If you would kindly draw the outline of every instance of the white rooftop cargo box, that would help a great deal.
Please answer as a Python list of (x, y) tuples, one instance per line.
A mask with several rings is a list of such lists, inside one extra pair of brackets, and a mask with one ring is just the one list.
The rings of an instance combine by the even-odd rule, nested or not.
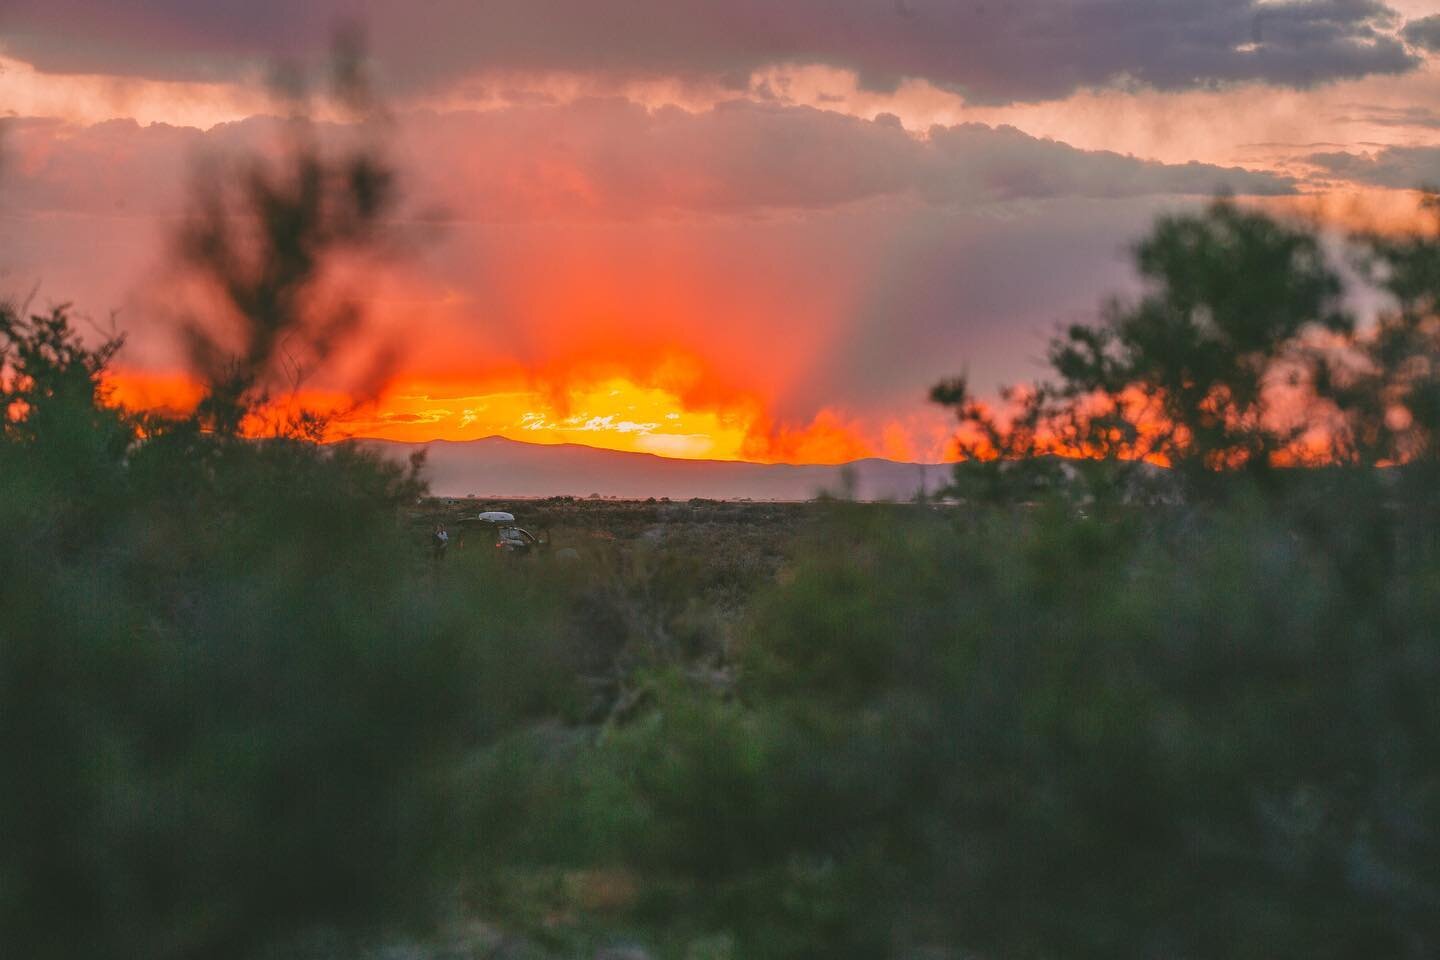
[(483, 522), (498, 524), (512, 524), (516, 521), (514, 515), (507, 512), (493, 511), (489, 512), (480, 513), (476, 519)]

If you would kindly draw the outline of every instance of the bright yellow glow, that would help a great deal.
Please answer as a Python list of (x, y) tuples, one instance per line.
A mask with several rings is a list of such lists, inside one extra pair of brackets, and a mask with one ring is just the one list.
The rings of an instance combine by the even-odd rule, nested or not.
[[(275, 422), (302, 408), (331, 416), (330, 437), (378, 438), (405, 442), (460, 441), (496, 436), (536, 444), (574, 444), (674, 458), (832, 464), (875, 456), (907, 461), (937, 462), (953, 458), (950, 421), (941, 411), (931, 410), (904, 420), (867, 421), (827, 408), (802, 425), (776, 422), (757, 398), (740, 396), (714, 403), (689, 400), (667, 386), (639, 384), (625, 377), (614, 376), (562, 386), (478, 387), (432, 382), (400, 381), (391, 385), (378, 400), (357, 409), (344, 393), (309, 391), (279, 399), (251, 421), (247, 429), (259, 435), (269, 432)], [(202, 391), (185, 376), (117, 370), (106, 379), (112, 401), (134, 409), (153, 409), (176, 415), (193, 408)]]
[(488, 392), (461, 393), (420, 384), (393, 387), (372, 412), (345, 419), (339, 428), (352, 434), (402, 440), (471, 439), (497, 435), (527, 442), (547, 444), (573, 443), (680, 458), (739, 459), (755, 413), (742, 404), (731, 410), (687, 409), (680, 397), (665, 388), (639, 385), (617, 377), (555, 391), (533, 388)]

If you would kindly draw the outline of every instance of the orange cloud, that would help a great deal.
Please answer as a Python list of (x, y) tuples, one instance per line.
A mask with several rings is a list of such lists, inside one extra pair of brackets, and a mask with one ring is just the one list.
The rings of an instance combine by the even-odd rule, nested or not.
[(264, 92), (263, 77), (257, 74), (244, 83), (217, 83), (166, 81), (92, 74), (59, 75), (39, 72), (34, 66), (16, 58), (0, 55), (0, 114), (7, 112), (17, 116), (52, 117), (76, 123), (94, 123), (116, 118), (131, 118), (143, 124), (160, 123), (207, 128), (219, 123), (238, 120), (273, 108), (273, 98)]
[(1401, 190), (1376, 187), (1342, 186), (1321, 193), (1287, 197), (1260, 197), (1242, 198), (1241, 203), (1255, 206), (1277, 215), (1294, 216), (1314, 221), (1328, 228), (1341, 231), (1370, 232), (1399, 235), (1434, 229), (1435, 213), (1424, 206), (1425, 193), (1418, 190)]
[(103, 381), (109, 403), (132, 410), (150, 411), (170, 416), (182, 416), (193, 410), (203, 396), (203, 388), (194, 379), (183, 374), (119, 369), (111, 372)]

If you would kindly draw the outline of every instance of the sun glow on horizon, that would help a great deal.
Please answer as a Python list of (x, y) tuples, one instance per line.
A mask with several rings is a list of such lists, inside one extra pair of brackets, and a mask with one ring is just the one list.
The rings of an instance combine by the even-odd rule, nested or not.
[[(343, 393), (307, 390), (277, 398), (255, 418), (251, 432), (264, 436), (276, 420), (304, 409), (331, 417), (331, 439), (360, 438), (416, 443), (475, 440), (494, 436), (541, 445), (572, 444), (672, 458), (824, 465), (878, 456), (901, 461), (941, 462), (952, 459), (949, 422), (941, 411), (875, 422), (823, 408), (807, 423), (777, 423), (757, 397), (739, 396), (723, 403), (689, 402), (670, 387), (637, 383), (623, 375), (559, 386), (544, 384), (465, 385), (403, 380), (391, 384), (378, 398), (358, 405)], [(193, 409), (204, 391), (185, 375), (116, 369), (105, 379), (111, 403), (175, 416)]]
[(352, 435), (418, 442), (440, 439), (463, 440), (494, 436), (541, 444), (572, 443), (686, 459), (739, 459), (752, 416), (745, 403), (728, 408), (688, 408), (681, 397), (665, 387), (641, 385), (621, 376), (611, 377), (562, 387), (530, 384), (494, 386), (414, 382), (394, 384), (371, 408), (342, 420), (340, 429)]

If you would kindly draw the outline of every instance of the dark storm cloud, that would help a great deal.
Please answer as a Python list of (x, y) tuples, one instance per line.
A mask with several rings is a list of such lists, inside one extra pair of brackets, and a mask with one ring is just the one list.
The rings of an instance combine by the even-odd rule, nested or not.
[(1405, 40), (1415, 46), (1433, 52), (1440, 53), (1440, 15), (1433, 15), (1407, 23), (1402, 33)]
[[(867, 86), (884, 88), (906, 77), (921, 77), (982, 102), (1041, 100), (1121, 79), (1173, 91), (1243, 80), (1302, 87), (1340, 78), (1405, 72), (1420, 62), (1393, 34), (1399, 18), (1379, 0), (962, 0), (608, 0), (432, 0), (424, 3), (377, 0), (296, 4), (274, 0), (135, 0), (122, 4), (92, 0), (9, 0), (0, 17), (0, 36), (9, 52), (50, 71), (115, 73), (172, 77), (212, 77), (279, 54), (315, 54), (338, 17), (366, 22), (387, 78), (404, 87), (431, 86), (480, 69), (571, 70), (618, 75), (670, 75), (740, 81), (754, 68), (788, 62), (821, 63), (855, 70)], [(1424, 20), (1414, 25), (1417, 44), (1430, 35)]]
[(994, 128), (979, 124), (932, 128), (925, 152), (926, 177), (922, 178), (920, 191), (941, 200), (961, 200), (979, 195), (1000, 199), (1031, 197), (1118, 197), (1169, 194), (1202, 195), (1224, 190), (1245, 194), (1271, 195), (1295, 192), (1293, 181), (1286, 177), (1200, 163), (1165, 164), (1103, 151), (1082, 151), (1061, 142), (1035, 138), (1009, 126)]
[[(745, 214), (768, 210), (816, 210), (880, 199), (942, 207), (1023, 199), (1210, 194), (1222, 189), (1244, 194), (1293, 193), (1294, 182), (1276, 175), (1196, 163), (1169, 165), (1106, 152), (1085, 151), (1008, 128), (972, 124), (932, 128), (925, 138), (913, 136), (890, 117), (869, 121), (818, 109), (737, 102), (694, 114), (674, 107), (652, 111), (625, 100), (585, 100), (559, 107), (513, 107), (488, 112), (422, 113), (402, 118), (395, 139), (397, 158), (417, 199), (458, 219), (522, 221), (540, 219), (634, 219), (667, 214)], [(7, 138), (19, 161), (8, 202), (35, 211), (163, 210), (180, 200), (186, 165), (193, 153), (255, 147), (274, 140), (276, 121), (254, 119), (202, 131), (122, 120), (78, 128), (52, 122), (8, 121)]]
[(1308, 160), (1333, 176), (1362, 184), (1399, 189), (1440, 188), (1440, 146), (1419, 146), (1415, 147), (1387, 147), (1373, 154), (1358, 154), (1339, 152), (1313, 154)]

